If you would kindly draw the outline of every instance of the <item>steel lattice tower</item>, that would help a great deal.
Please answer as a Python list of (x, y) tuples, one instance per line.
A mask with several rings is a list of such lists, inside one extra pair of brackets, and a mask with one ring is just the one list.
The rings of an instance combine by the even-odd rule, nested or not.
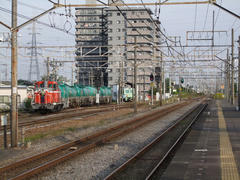
[[(40, 73), (38, 59), (37, 45), (36, 34), (37, 36), (36, 29), (36, 23), (34, 20), (32, 28), (32, 35), (31, 50), (31, 54), (30, 52), (31, 57), (30, 61), (29, 76), (28, 80), (30, 81), (35, 80), (40, 80)], [(34, 80), (34, 76), (35, 74), (35, 78)]]

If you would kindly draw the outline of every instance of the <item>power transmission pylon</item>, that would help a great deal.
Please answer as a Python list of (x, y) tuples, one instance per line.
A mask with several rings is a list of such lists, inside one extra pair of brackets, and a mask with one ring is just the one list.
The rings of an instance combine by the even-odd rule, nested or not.
[[(29, 76), (28, 80), (30, 81), (34, 80), (40, 80), (40, 73), (38, 60), (37, 43), (36, 36), (37, 32), (36, 34), (36, 29), (35, 27), (36, 23), (37, 22), (33, 21), (32, 31), (31, 35), (32, 34), (31, 51), (30, 67), (29, 70)], [(35, 79), (34, 79), (33, 75), (35, 74), (36, 75)]]

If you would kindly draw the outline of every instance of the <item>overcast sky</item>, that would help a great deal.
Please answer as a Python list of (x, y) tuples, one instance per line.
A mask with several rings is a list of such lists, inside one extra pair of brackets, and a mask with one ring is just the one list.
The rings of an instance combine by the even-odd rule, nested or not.
[[(215, 30), (225, 30), (229, 32), (221, 37), (216, 34), (216, 43), (223, 44), (230, 44), (231, 40), (231, 35), (230, 31), (233, 27), (235, 31), (235, 41), (240, 34), (240, 20), (212, 5), (203, 4), (205, 5), (181, 5), (161, 6), (160, 20), (162, 24), (162, 28), (165, 33), (170, 36), (181, 36), (183, 46), (185, 43), (186, 31), (197, 30), (211, 30), (212, 26), (212, 12), (215, 11)], [(68, 33), (53, 29), (46, 26), (37, 24), (37, 42), (41, 45), (75, 45), (75, 37)], [(59, 14), (65, 14), (66, 10), (69, 14), (69, 9), (61, 8), (54, 11), (58, 14), (48, 14), (38, 20), (49, 25), (55, 26), (63, 30), (70, 30), (70, 32), (74, 34), (75, 30), (74, 17), (67, 18), (66, 16), (62, 16)], [(52, 4), (45, 0), (38, 1), (34, 0), (20, 0), (18, 6), (18, 13), (28, 17), (33, 17), (47, 9), (51, 8)], [(9, 25), (11, 24), (11, 18), (10, 14), (5, 12), (7, 10), (11, 10), (11, 0), (0, 0), (0, 21), (1, 21)], [(23, 57), (19, 56), (18, 71), (19, 71), (18, 75), (19, 79), (27, 79), (28, 75), (30, 60)], [(31, 30), (32, 26), (30, 23), (29, 25), (20, 30), (19, 32), (18, 45), (28, 45), (31, 41)], [(217, 3), (230, 10), (240, 15), (240, 0), (217, 0)], [(0, 64), (5, 63), (10, 64), (10, 58), (3, 56), (7, 54), (10, 56), (10, 52), (4, 52), (0, 49)], [(41, 69), (41, 75), (44, 75), (44, 58), (39, 56), (39, 62)], [(61, 71), (69, 78), (71, 78), (70, 65), (65, 65), (68, 67)], [(66, 2), (72, 4), (81, 2), (84, 3), (84, 1), (74, 0), (66, 0)], [(6, 28), (0, 25), (0, 32), (9, 32)], [(27, 20), (19, 17), (18, 20), (19, 25)], [(0, 75), (3, 76), (4, 67), (0, 67), (1, 72)], [(142, 2), (139, 0), (132, 0), (127, 2)], [(74, 9), (71, 9), (70, 14), (74, 16)], [(6, 43), (0, 43), (1, 46), (9, 45)], [(157, 2), (155, 1), (145, 0), (143, 2)], [(154, 12), (156, 7), (152, 6), (151, 8)], [(4, 78), (0, 76), (0, 80), (4, 80)], [(169, 2), (173, 2), (173, 0), (169, 0)], [(20, 52), (23, 53), (30, 53), (28, 52)], [(208, 15), (206, 15), (208, 11)]]

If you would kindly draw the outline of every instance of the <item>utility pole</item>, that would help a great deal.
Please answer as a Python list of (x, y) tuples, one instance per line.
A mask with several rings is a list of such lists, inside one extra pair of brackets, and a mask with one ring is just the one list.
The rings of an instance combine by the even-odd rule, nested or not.
[[(18, 94), (17, 85), (18, 87), (17, 82), (17, 30), (12, 30), (11, 33), (11, 77), (11, 112), (10, 116), (11, 122), (10, 121), (11, 129), (11, 146), (13, 147), (17, 147), (18, 141), (18, 120), (17, 101), (17, 92)], [(12, 29), (16, 28), (17, 26), (17, 0), (12, 0)]]
[(161, 72), (160, 73), (160, 77), (159, 88), (160, 94), (159, 105), (162, 106), (162, 78), (163, 64), (163, 54), (161, 51), (160, 58), (160, 65), (161, 63), (160, 68)]
[(79, 73), (79, 68), (80, 67), (76, 66), (76, 72), (77, 84), (80, 84)]
[(227, 49), (227, 99), (229, 103), (231, 101), (230, 94), (231, 91), (230, 90), (231, 83), (230, 80), (230, 66), (231, 68), (230, 64), (229, 51), (229, 49)]
[(118, 82), (119, 86), (118, 91), (118, 101), (120, 105), (123, 101), (123, 97), (122, 99), (123, 93), (123, 88), (124, 90), (123, 85), (123, 73), (124, 75), (123, 68), (123, 60), (124, 59), (120, 58), (119, 65), (119, 77)]
[(225, 63), (225, 83), (224, 87), (225, 91), (225, 95), (228, 102), (229, 99), (229, 75), (228, 77), (229, 70), (228, 57), (229, 51), (227, 48), (227, 55)]
[(120, 80), (121, 82), (121, 77), (120, 76), (122, 75), (119, 75), (118, 80), (118, 102), (117, 100), (118, 104), (122, 103), (120, 102), (121, 100), (121, 84)]
[(231, 101), (233, 105), (235, 102), (234, 95), (235, 97), (234, 88), (234, 29), (232, 29), (232, 45), (231, 49), (232, 53), (232, 61), (231, 65), (232, 69), (232, 78), (231, 76), (232, 79), (231, 84), (232, 82), (231, 86), (232, 84), (231, 92), (232, 90), (231, 97), (232, 98)]
[(137, 48), (136, 45), (137, 47), (136, 40), (136, 36), (134, 36), (134, 113), (137, 113), (137, 66), (136, 62), (137, 60), (137, 56), (136, 52), (137, 54), (136, 50)]
[(29, 20), (18, 26), (17, 25), (17, 0), (12, 0), (12, 15), (11, 19), (12, 19), (11, 23), (11, 27), (4, 23), (0, 21), (0, 24), (7, 28), (11, 31), (11, 107), (10, 118), (11, 138), (11, 146), (13, 147), (17, 147), (18, 139), (18, 118), (17, 99), (17, 92), (18, 94), (17, 85), (17, 34), (18, 30), (35, 20), (48, 13), (54, 9), (59, 7), (61, 6), (56, 6), (56, 4), (53, 5), (53, 7)]
[(164, 100), (165, 102), (166, 96), (166, 85), (165, 76), (164, 69), (164, 65), (162, 66), (163, 68), (162, 72), (163, 74), (163, 88)]
[(91, 68), (90, 79), (90, 86), (93, 86), (93, 79), (94, 77), (93, 68)]
[[(212, 48), (214, 46), (214, 29), (215, 21), (214, 23), (215, 17), (215, 11), (213, 11), (213, 16), (212, 29)], [(212, 49), (212, 50), (213, 50), (214, 49)], [(213, 52), (212, 51), (212, 53), (213, 53)]]
[(172, 92), (171, 91), (171, 77), (169, 72), (169, 95), (170, 97)]
[(239, 44), (238, 47), (238, 112), (240, 109), (240, 37), (239, 35), (238, 44)]
[(124, 75), (124, 67), (123, 69), (124, 64), (122, 56), (121, 55), (121, 104), (123, 102), (123, 98), (122, 97), (123, 97), (124, 87), (124, 77), (123, 79)]
[(73, 62), (72, 67), (72, 81), (71, 82), (73, 87), (74, 83), (74, 67), (75, 67)]
[[(88, 78), (89, 76), (88, 80), (88, 84), (90, 87), (91, 81), (91, 70), (90, 72), (89, 70), (88, 75), (89, 73)], [(87, 85), (87, 82), (86, 83)]]
[(143, 81), (144, 79), (143, 88), (143, 100), (145, 103), (145, 95), (146, 97), (145, 92), (145, 82), (146, 84), (145, 79), (145, 69), (143, 68), (144, 73), (144, 77)]
[(217, 85), (218, 81), (217, 83), (218, 77), (216, 74), (215, 88), (215, 94), (217, 94), (218, 87), (218, 83)]
[(178, 84), (179, 88), (179, 92), (178, 96), (180, 101), (181, 101), (181, 84), (180, 73), (179, 75), (179, 86)]
[(47, 81), (50, 81), (50, 61), (48, 56), (47, 58), (47, 64), (46, 62), (47, 66)]

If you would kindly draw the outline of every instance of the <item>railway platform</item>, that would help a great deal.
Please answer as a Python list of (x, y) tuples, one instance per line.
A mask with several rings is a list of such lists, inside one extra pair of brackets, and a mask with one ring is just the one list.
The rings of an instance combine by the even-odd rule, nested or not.
[(217, 180), (224, 179), (239, 180), (240, 178), (239, 174), (240, 170), (240, 111), (236, 111), (235, 106), (231, 105), (225, 100), (218, 100), (209, 102), (209, 105), (203, 115), (194, 125), (183, 143), (178, 149), (162, 175), (160, 179), (171, 180), (185, 179), (192, 180)]

